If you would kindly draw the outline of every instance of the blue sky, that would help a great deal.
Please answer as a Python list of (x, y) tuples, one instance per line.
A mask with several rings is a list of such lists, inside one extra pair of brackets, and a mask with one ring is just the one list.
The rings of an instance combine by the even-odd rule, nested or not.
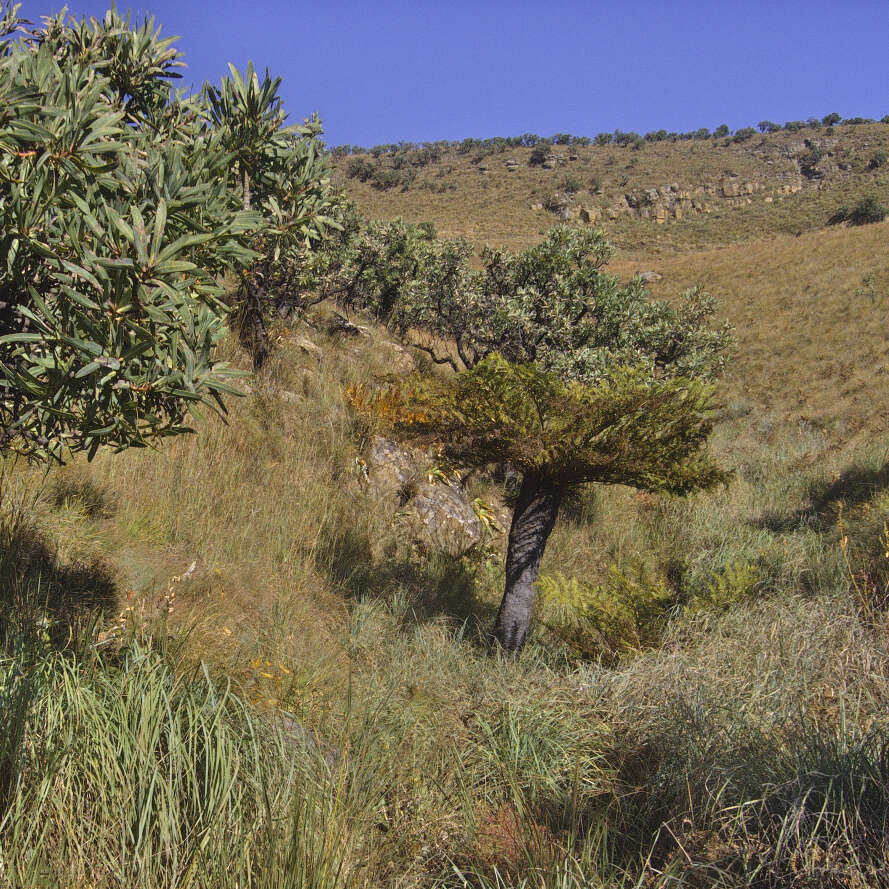
[[(889, 4), (884, 0), (708, 0), (612, 0), (536, 0), (413, 0), (328, 0), (252, 0), (135, 0), (130, 6), (123, 0), (118, 9), (153, 14), (166, 35), (180, 35), (179, 47), (186, 55), (185, 83), (218, 82), (230, 61), (242, 68), (249, 60), (283, 78), (282, 94), (292, 119), (320, 112), (330, 144), (414, 141), (564, 132), (592, 136), (601, 131), (689, 130), (726, 123), (733, 129), (767, 119), (781, 122), (838, 112), (844, 116), (881, 117), (889, 112)], [(23, 0), (21, 14), (33, 20), (63, 5), (43, 0)], [(69, 0), (70, 13), (100, 15), (109, 2)]]

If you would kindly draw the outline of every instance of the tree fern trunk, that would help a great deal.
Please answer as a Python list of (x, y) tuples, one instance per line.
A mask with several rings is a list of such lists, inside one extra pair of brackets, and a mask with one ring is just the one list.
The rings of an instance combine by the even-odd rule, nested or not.
[(534, 473), (526, 473), (522, 481), (510, 528), (507, 553), (505, 590), (494, 627), (493, 636), (504, 649), (517, 652), (524, 644), (531, 616), (536, 591), (534, 586), (538, 577), (541, 558), (556, 519), (563, 492), (559, 484), (551, 477)]

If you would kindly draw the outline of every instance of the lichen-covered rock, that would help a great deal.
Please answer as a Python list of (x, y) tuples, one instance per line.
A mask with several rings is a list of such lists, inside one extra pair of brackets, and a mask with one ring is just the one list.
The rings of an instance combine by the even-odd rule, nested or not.
[(473, 507), (460, 489), (445, 483), (433, 484), (426, 482), (421, 485), (416, 494), (406, 506), (408, 516), (415, 518), (428, 541), (436, 548), (458, 556), (476, 546), (482, 540), (482, 527)]
[(382, 498), (389, 501), (409, 535), (415, 540), (453, 555), (459, 555), (468, 551), (482, 540), (483, 528), (470, 501), (459, 487), (445, 482), (431, 483), (426, 475), (431, 461), (428, 456), (418, 451), (404, 448), (384, 437), (378, 436), (373, 439), (368, 457), (368, 480), (373, 490)]
[(377, 435), (373, 440), (368, 457), (369, 479), (372, 487), (385, 497), (404, 498), (411, 487), (415, 487), (421, 477), (419, 463), (416, 453), (403, 449), (390, 440)]

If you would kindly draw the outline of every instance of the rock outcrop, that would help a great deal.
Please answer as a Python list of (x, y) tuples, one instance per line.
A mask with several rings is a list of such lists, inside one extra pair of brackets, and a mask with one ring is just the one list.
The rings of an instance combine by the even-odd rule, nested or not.
[(382, 498), (389, 501), (408, 534), (416, 541), (454, 555), (464, 554), (482, 541), (483, 527), (471, 503), (459, 486), (444, 481), (432, 482), (427, 475), (431, 459), (420, 451), (403, 448), (388, 439), (378, 436), (373, 440), (368, 457), (368, 481), (374, 491)]

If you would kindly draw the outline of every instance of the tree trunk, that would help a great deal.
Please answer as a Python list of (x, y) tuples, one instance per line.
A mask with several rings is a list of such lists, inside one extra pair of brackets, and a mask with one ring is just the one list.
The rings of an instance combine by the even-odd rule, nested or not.
[(534, 473), (524, 473), (510, 528), (506, 561), (506, 575), (505, 590), (493, 631), (494, 638), (507, 651), (518, 651), (523, 646), (530, 620), (541, 559), (549, 536), (553, 528), (563, 494), (562, 488), (552, 477)]
[(262, 284), (252, 272), (243, 284), (243, 310), (240, 334), (240, 339), (243, 346), (250, 351), (253, 361), (254, 370), (261, 369), (269, 353), (269, 338), (263, 315), (263, 299)]
[(251, 210), (251, 203), (252, 199), (249, 175), (245, 161), (240, 161), (240, 174), (242, 189), (242, 202), (243, 210), (247, 211)]

